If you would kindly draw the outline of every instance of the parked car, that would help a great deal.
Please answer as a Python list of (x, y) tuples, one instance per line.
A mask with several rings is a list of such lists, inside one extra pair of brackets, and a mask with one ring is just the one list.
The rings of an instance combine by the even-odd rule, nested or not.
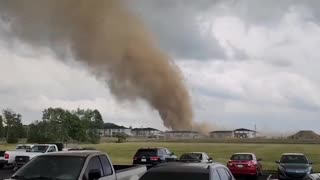
[(113, 166), (111, 161), (107, 154), (102, 153), (98, 151), (62, 151), (64, 152), (59, 152), (41, 155), (34, 158), (12, 175), (11, 180), (24, 179), (66, 179), (89, 180), (138, 180), (147, 170), (145, 166), (141, 165), (136, 166), (130, 165), (125, 165)]
[(20, 155), (25, 154), (25, 152), (31, 149), (34, 145), (32, 144), (19, 144), (15, 147), (17, 148), (13, 151), (5, 151), (2, 157), (2, 153), (0, 153), (0, 168), (2, 165), (2, 167), (6, 165), (8, 166), (12, 166), (13, 165), (15, 161), (15, 157)]
[(6, 162), (4, 155), (6, 151), (0, 151), (0, 169), (1, 169), (7, 164), (7, 160)]
[(305, 179), (308, 180), (320, 180), (320, 173), (316, 173), (308, 175)]
[(162, 148), (158, 147), (160, 148), (142, 148), (137, 151), (133, 158), (133, 164), (141, 164), (145, 165), (150, 168), (160, 163), (168, 162), (177, 160), (177, 156), (176, 156), (166, 148)]
[(257, 159), (256, 155), (252, 153), (236, 153), (234, 154), (233, 154), (227, 164), (227, 166), (234, 176), (249, 176), (254, 177), (256, 178), (262, 174), (262, 162), (261, 164), (262, 159)]
[(62, 151), (63, 147), (62, 145), (61, 147), (61, 143), (58, 143), (54, 144), (38, 144), (34, 145), (31, 149), (23, 153), (21, 153), (15, 157), (13, 164), (14, 168), (14, 172), (25, 164), (30, 160), (35, 157), (43, 154), (55, 152)]
[(226, 166), (220, 164), (214, 163), (186, 163), (176, 162), (172, 162), (170, 163), (166, 163), (158, 165), (151, 169), (140, 178), (140, 180), (235, 180), (235, 179), (232, 174), (228, 169)]
[(179, 161), (192, 161), (190, 162), (197, 161), (203, 163), (209, 163), (213, 162), (213, 159), (206, 154), (208, 153), (202, 152), (192, 152), (188, 153), (185, 153), (180, 156)]
[(277, 169), (278, 173), (278, 178), (281, 179), (302, 179), (307, 177), (308, 175), (313, 173), (312, 162), (308, 160), (308, 159), (304, 154), (300, 153), (284, 153), (281, 158), (280, 161), (275, 162), (279, 164)]

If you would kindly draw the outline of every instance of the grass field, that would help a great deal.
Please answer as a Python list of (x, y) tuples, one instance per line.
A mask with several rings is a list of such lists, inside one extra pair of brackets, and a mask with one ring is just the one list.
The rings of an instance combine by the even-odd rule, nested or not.
[[(243, 144), (235, 143), (237, 144), (223, 143), (168, 143), (150, 142), (146, 143), (138, 142), (128, 142), (126, 143), (107, 143), (95, 145), (82, 145), (85, 147), (94, 147), (109, 154), (114, 164), (129, 164), (132, 162), (132, 158), (137, 149), (141, 147), (167, 147), (172, 151), (178, 156), (185, 152), (198, 151), (202, 151), (206, 152), (218, 162), (225, 164), (232, 153), (239, 152), (251, 152), (255, 153), (258, 157), (263, 159), (264, 170), (275, 170), (276, 166), (275, 161), (279, 159), (281, 154), (287, 152), (298, 152), (305, 153), (314, 164), (315, 171), (320, 172), (320, 145), (314, 144)], [(6, 150), (13, 149), (15, 145), (0, 145), (1, 150), (5, 149)]]

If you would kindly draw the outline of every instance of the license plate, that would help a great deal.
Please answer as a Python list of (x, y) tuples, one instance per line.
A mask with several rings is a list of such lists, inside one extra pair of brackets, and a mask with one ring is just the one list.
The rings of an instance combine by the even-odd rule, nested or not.
[(146, 162), (146, 159), (141, 159), (141, 162)]
[(237, 165), (237, 167), (242, 168), (244, 166), (242, 165)]

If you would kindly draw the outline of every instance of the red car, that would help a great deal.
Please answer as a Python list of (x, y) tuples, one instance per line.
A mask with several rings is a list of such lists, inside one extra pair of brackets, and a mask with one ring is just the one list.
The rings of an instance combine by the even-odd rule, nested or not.
[(254, 153), (236, 153), (232, 155), (228, 163), (227, 162), (227, 166), (234, 176), (252, 176), (257, 177), (262, 174), (262, 168), (261, 159), (257, 159)]

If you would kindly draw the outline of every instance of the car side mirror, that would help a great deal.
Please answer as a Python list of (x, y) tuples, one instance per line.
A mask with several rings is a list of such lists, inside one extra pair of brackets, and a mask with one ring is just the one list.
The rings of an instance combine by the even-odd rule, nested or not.
[(27, 149), (26, 152), (31, 152), (31, 149)]
[(90, 170), (90, 171), (88, 175), (88, 180), (99, 180), (97, 179), (101, 178), (101, 173), (99, 169), (94, 169)]
[(262, 161), (262, 159), (260, 158), (258, 159), (256, 160), (258, 161)]
[(310, 161), (309, 164), (313, 164), (314, 163)]
[(170, 154), (171, 156), (175, 154), (173, 153)]
[(213, 158), (210, 157), (208, 160), (209, 162), (213, 162)]
[(275, 163), (280, 164), (280, 161), (275, 161)]

